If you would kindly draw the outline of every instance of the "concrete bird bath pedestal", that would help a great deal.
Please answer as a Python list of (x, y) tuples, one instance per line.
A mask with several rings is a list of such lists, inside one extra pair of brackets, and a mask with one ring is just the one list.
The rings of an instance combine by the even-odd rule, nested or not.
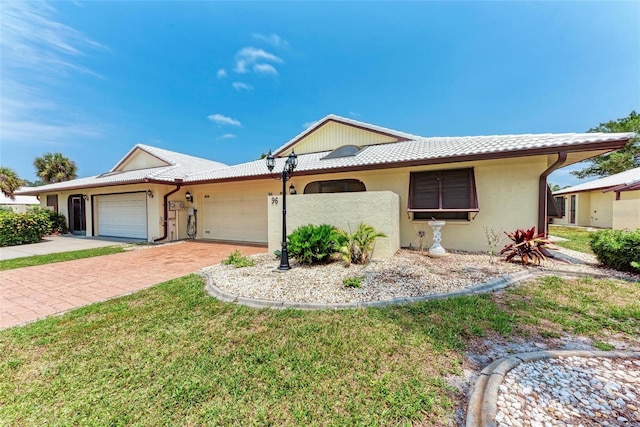
[(428, 249), (428, 255), (434, 257), (441, 257), (446, 255), (446, 251), (441, 245), (442, 236), (441, 235), (441, 228), (447, 223), (444, 221), (427, 221), (428, 225), (433, 229), (433, 238), (434, 242), (432, 246)]

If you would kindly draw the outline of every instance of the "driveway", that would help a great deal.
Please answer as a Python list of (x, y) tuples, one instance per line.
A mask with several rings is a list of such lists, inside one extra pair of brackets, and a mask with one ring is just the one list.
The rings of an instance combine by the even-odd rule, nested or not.
[(245, 255), (267, 252), (266, 247), (251, 246), (239, 244), (199, 242), (190, 241), (150, 247), (146, 247), (117, 254), (4, 271), (0, 271), (0, 329), (33, 321), (54, 314), (137, 291), (196, 271), (204, 267), (218, 263), (229, 256), (232, 251), (238, 250)]
[(116, 238), (103, 238), (79, 236), (67, 235), (59, 236), (47, 236), (40, 243), (27, 244), (15, 246), (0, 247), (0, 260), (4, 260), (35, 255), (40, 255), (63, 252), (98, 248), (108, 246), (113, 246), (128, 243), (141, 242), (139, 240)]

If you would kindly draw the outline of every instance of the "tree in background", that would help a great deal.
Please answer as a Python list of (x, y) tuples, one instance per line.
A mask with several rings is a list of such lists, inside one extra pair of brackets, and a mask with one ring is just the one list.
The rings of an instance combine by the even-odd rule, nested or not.
[(6, 196), (14, 200), (15, 195), (14, 194), (17, 189), (23, 185), (23, 179), (22, 181), (14, 170), (7, 167), (0, 166), (0, 191)]
[(77, 169), (76, 164), (60, 153), (46, 153), (41, 157), (36, 157), (33, 164), (36, 169), (36, 175), (43, 180), (47, 184), (71, 180), (77, 178)]
[[(640, 135), (636, 135), (636, 137), (623, 147), (616, 151), (595, 157), (586, 161), (590, 164), (585, 169), (573, 171), (570, 173), (581, 179), (590, 176), (607, 176), (619, 173), (633, 168), (640, 167)], [(633, 110), (628, 117), (618, 119), (603, 123), (596, 127), (588, 130), (588, 132), (603, 132), (607, 133), (626, 132), (635, 132), (640, 134), (640, 115)]]

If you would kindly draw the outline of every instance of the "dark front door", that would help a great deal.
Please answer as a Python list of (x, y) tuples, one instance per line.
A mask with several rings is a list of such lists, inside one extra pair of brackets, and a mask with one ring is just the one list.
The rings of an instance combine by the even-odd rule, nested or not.
[(73, 195), (69, 197), (69, 229), (71, 233), (81, 235), (85, 235), (86, 233), (85, 202), (84, 195)]
[(575, 225), (576, 221), (576, 197), (577, 196), (573, 195), (570, 198), (570, 223)]

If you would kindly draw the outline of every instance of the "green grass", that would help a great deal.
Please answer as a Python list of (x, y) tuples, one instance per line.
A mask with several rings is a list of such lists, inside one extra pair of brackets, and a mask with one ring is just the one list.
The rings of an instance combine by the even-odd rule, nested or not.
[(595, 280), (588, 278), (567, 281), (557, 277), (540, 278), (536, 285), (520, 287), (510, 290), (503, 296), (506, 309), (514, 315), (518, 324), (537, 325), (539, 335), (559, 336), (561, 331), (593, 338), (597, 347), (602, 348), (609, 346), (603, 339), (613, 334), (637, 338), (640, 337), (640, 287), (638, 283), (608, 280)]
[[(192, 274), (128, 296), (84, 307), (66, 314), (0, 332), (0, 419), (7, 425), (356, 425), (447, 425), (463, 397), (446, 384), (448, 376), (461, 374), (465, 347), (477, 337), (496, 333), (506, 337), (523, 333), (523, 326), (554, 336), (561, 329), (598, 336), (599, 348), (607, 348), (606, 338), (598, 335), (604, 329), (636, 337), (640, 332), (639, 292), (620, 282), (598, 281), (571, 283), (556, 279), (525, 285), (503, 294), (455, 298), (395, 307), (337, 311), (259, 310), (221, 302), (204, 294), (202, 279)], [(596, 291), (600, 286), (606, 297), (599, 303)]]
[(593, 254), (593, 253), (590, 247), (590, 243), (591, 235), (595, 232), (589, 231), (583, 228), (559, 226), (557, 225), (549, 225), (549, 235), (560, 237), (570, 240), (561, 242), (554, 242), (555, 245), (585, 253)]
[(0, 271), (19, 268), (46, 264), (73, 260), (112, 254), (123, 252), (124, 250), (122, 246), (109, 246), (107, 247), (58, 253), (43, 255), (37, 255), (0, 261)]

